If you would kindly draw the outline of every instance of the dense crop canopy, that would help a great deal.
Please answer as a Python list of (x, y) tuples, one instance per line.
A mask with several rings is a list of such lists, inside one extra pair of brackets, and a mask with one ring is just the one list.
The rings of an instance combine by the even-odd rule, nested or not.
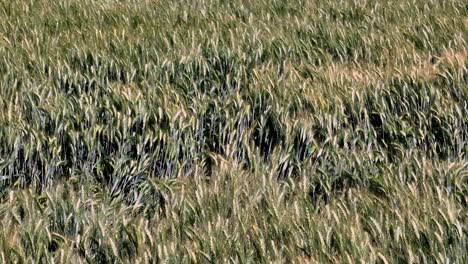
[(192, 263), (208, 262), (393, 263), (467, 263), (468, 131), (468, 11), (465, 1), (451, 0), (380, 1), (376, 0), (233, 0), (168, 1), (160, 0), (65, 0), (0, 0), (0, 263)]

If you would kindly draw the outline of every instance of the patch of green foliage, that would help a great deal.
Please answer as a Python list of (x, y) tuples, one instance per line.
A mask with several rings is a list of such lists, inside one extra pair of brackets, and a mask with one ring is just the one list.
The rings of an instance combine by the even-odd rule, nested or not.
[(403, 1), (352, 0), (336, 1), (312, 0), (203, 0), (199, 1), (127, 0), (38, 0), (32, 1), (0, 0), (0, 263), (197, 263), (204, 262), (263, 263), (467, 263), (468, 131), (468, 8), (462, 0)]

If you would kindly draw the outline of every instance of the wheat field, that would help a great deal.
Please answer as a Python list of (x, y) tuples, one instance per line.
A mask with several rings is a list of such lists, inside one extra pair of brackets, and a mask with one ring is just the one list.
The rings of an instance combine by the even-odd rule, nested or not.
[(468, 231), (468, 4), (461, 0), (197, 0), (62, 0), (0, 0), (0, 263), (396, 263), (468, 263)]

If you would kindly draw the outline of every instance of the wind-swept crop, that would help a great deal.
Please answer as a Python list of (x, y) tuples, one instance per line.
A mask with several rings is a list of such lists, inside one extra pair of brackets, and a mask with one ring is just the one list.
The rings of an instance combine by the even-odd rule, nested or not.
[(467, 263), (468, 90), (467, 9), (463, 0), (374, 1), (266, 0), (244, 1), (82, 1), (0, 1), (0, 263), (198, 263), (202, 262), (397, 263)]

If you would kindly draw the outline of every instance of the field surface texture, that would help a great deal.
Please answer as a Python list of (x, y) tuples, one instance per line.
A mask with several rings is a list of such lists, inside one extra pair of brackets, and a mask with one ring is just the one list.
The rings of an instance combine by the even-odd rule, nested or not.
[(231, 0), (166, 0), (0, 0), (0, 263), (398, 263), (468, 263), (468, 29), (468, 4), (461, 0)]

